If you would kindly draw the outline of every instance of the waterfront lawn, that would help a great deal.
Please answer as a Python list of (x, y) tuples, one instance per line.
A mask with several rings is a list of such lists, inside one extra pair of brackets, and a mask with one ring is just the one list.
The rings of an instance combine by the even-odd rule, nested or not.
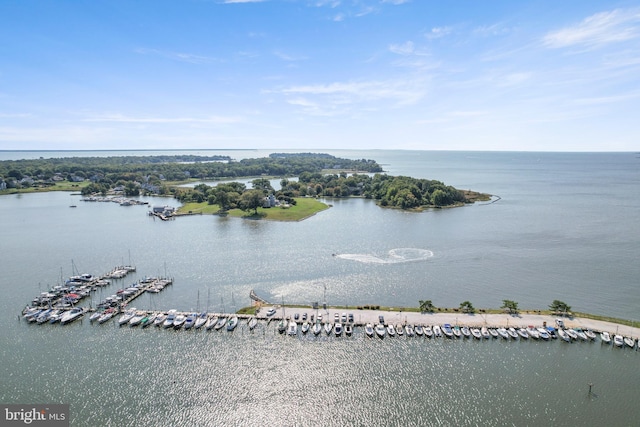
[[(281, 221), (300, 221), (328, 208), (329, 206), (313, 198), (296, 198), (296, 204), (286, 208), (279, 207), (269, 208), (259, 208), (257, 217), (253, 212), (249, 213), (239, 209), (232, 209), (225, 213), (229, 216), (236, 217), (262, 219)], [(183, 214), (221, 214), (219, 205), (210, 205), (205, 202), (201, 203), (188, 203), (179, 208), (178, 215)]]

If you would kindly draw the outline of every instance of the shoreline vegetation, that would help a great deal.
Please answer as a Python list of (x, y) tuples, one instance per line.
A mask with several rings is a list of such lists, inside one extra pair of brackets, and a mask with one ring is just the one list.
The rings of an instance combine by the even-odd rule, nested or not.
[[(343, 305), (331, 306), (327, 305), (326, 309), (319, 308), (319, 312), (342, 312), (349, 311), (355, 314), (365, 314), (375, 324), (379, 315), (399, 317), (401, 323), (417, 323), (417, 320), (434, 319), (441, 323), (457, 324), (470, 326), (488, 324), (495, 326), (508, 326), (511, 320), (511, 326), (533, 324), (541, 324), (545, 322), (551, 326), (556, 319), (561, 319), (569, 326), (578, 326), (587, 327), (594, 330), (602, 331), (604, 326), (610, 327), (609, 332), (619, 332), (633, 337), (640, 338), (640, 322), (607, 316), (581, 312), (560, 313), (549, 310), (539, 310), (533, 309), (521, 310), (516, 313), (511, 313), (503, 309), (482, 309), (472, 313), (463, 312), (456, 308), (438, 308), (433, 311), (426, 312), (417, 307), (396, 307), (373, 305), (354, 306), (350, 305)], [(315, 312), (311, 305), (301, 304), (284, 304), (255, 303), (254, 305), (241, 308), (235, 313), (243, 315), (254, 315), (263, 308), (272, 307), (280, 310), (283, 306), (286, 310)], [(625, 327), (621, 331), (620, 327)]]
[[(491, 201), (491, 195), (469, 190), (460, 190), (439, 181), (387, 175), (374, 159), (344, 159), (321, 153), (274, 153), (265, 158), (234, 160), (226, 156), (197, 156), (193, 155), (161, 156), (85, 157), (0, 161), (0, 195), (49, 191), (78, 191), (84, 196), (114, 196), (135, 197), (140, 195), (173, 197), (182, 204), (177, 215), (214, 214), (245, 218), (287, 221), (299, 221), (330, 207), (314, 199), (359, 197), (374, 200), (378, 206), (416, 212), (434, 209), (457, 207), (481, 201)], [(251, 188), (232, 179), (251, 179)], [(275, 189), (270, 182), (280, 177), (280, 189)], [(192, 188), (184, 188), (181, 184), (200, 182)], [(203, 182), (223, 181), (212, 187)]]

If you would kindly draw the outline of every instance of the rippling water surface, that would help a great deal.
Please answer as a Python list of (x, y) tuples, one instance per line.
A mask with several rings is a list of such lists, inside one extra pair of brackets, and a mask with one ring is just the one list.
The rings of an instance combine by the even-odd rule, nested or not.
[[(197, 216), (162, 222), (148, 218), (145, 207), (80, 202), (78, 196), (61, 193), (2, 196), (0, 202), (3, 252), (0, 309), (0, 402), (70, 403), (74, 425), (349, 425), (635, 425), (640, 416), (640, 352), (586, 343), (428, 340), (424, 338), (367, 339), (360, 329), (351, 337), (280, 337), (273, 325), (261, 324), (252, 334), (244, 324), (234, 332), (178, 331), (116, 327), (113, 323), (92, 326), (87, 319), (67, 326), (27, 324), (17, 318), (21, 308), (40, 292), (72, 274), (72, 265), (82, 272), (101, 274), (131, 259), (139, 271), (93, 295), (95, 301), (144, 276), (173, 275), (175, 284), (156, 295), (144, 295), (134, 302), (138, 308), (231, 311), (247, 305), (250, 288), (270, 300), (307, 304), (325, 299), (335, 305), (378, 304), (392, 306), (417, 306), (419, 300), (431, 299), (436, 306), (457, 306), (466, 299), (478, 307), (498, 307), (504, 299), (517, 300), (522, 308), (544, 308), (554, 299), (564, 300), (576, 310), (640, 320), (637, 255), (640, 249), (640, 161), (632, 154), (448, 153), (378, 151), (374, 152), (335, 152), (338, 156), (377, 159), (391, 173), (441, 180), (457, 187), (488, 192), (502, 197), (497, 203), (417, 214), (381, 209), (369, 200), (326, 200), (332, 208), (298, 224)], [(148, 198), (151, 205), (176, 203), (169, 199)]]

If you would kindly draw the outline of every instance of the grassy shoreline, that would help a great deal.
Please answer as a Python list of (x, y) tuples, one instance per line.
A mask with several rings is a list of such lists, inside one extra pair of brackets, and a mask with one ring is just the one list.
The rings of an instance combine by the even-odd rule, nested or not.
[(234, 209), (227, 211), (221, 211), (220, 206), (216, 205), (210, 205), (205, 202), (201, 203), (189, 203), (185, 204), (179, 208), (176, 216), (199, 214), (212, 215), (226, 215), (232, 217), (251, 219), (261, 219), (277, 221), (301, 221), (329, 208), (330, 206), (313, 198), (296, 198), (296, 205), (292, 205), (286, 208), (281, 207), (265, 208), (257, 208), (258, 214), (252, 213), (248, 213), (239, 209)]

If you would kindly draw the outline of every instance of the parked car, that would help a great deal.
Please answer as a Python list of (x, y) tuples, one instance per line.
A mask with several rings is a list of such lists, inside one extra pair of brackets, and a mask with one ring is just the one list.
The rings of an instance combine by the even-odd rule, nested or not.
[(270, 308), (267, 312), (267, 316), (273, 316), (276, 312), (277, 311), (273, 308)]

